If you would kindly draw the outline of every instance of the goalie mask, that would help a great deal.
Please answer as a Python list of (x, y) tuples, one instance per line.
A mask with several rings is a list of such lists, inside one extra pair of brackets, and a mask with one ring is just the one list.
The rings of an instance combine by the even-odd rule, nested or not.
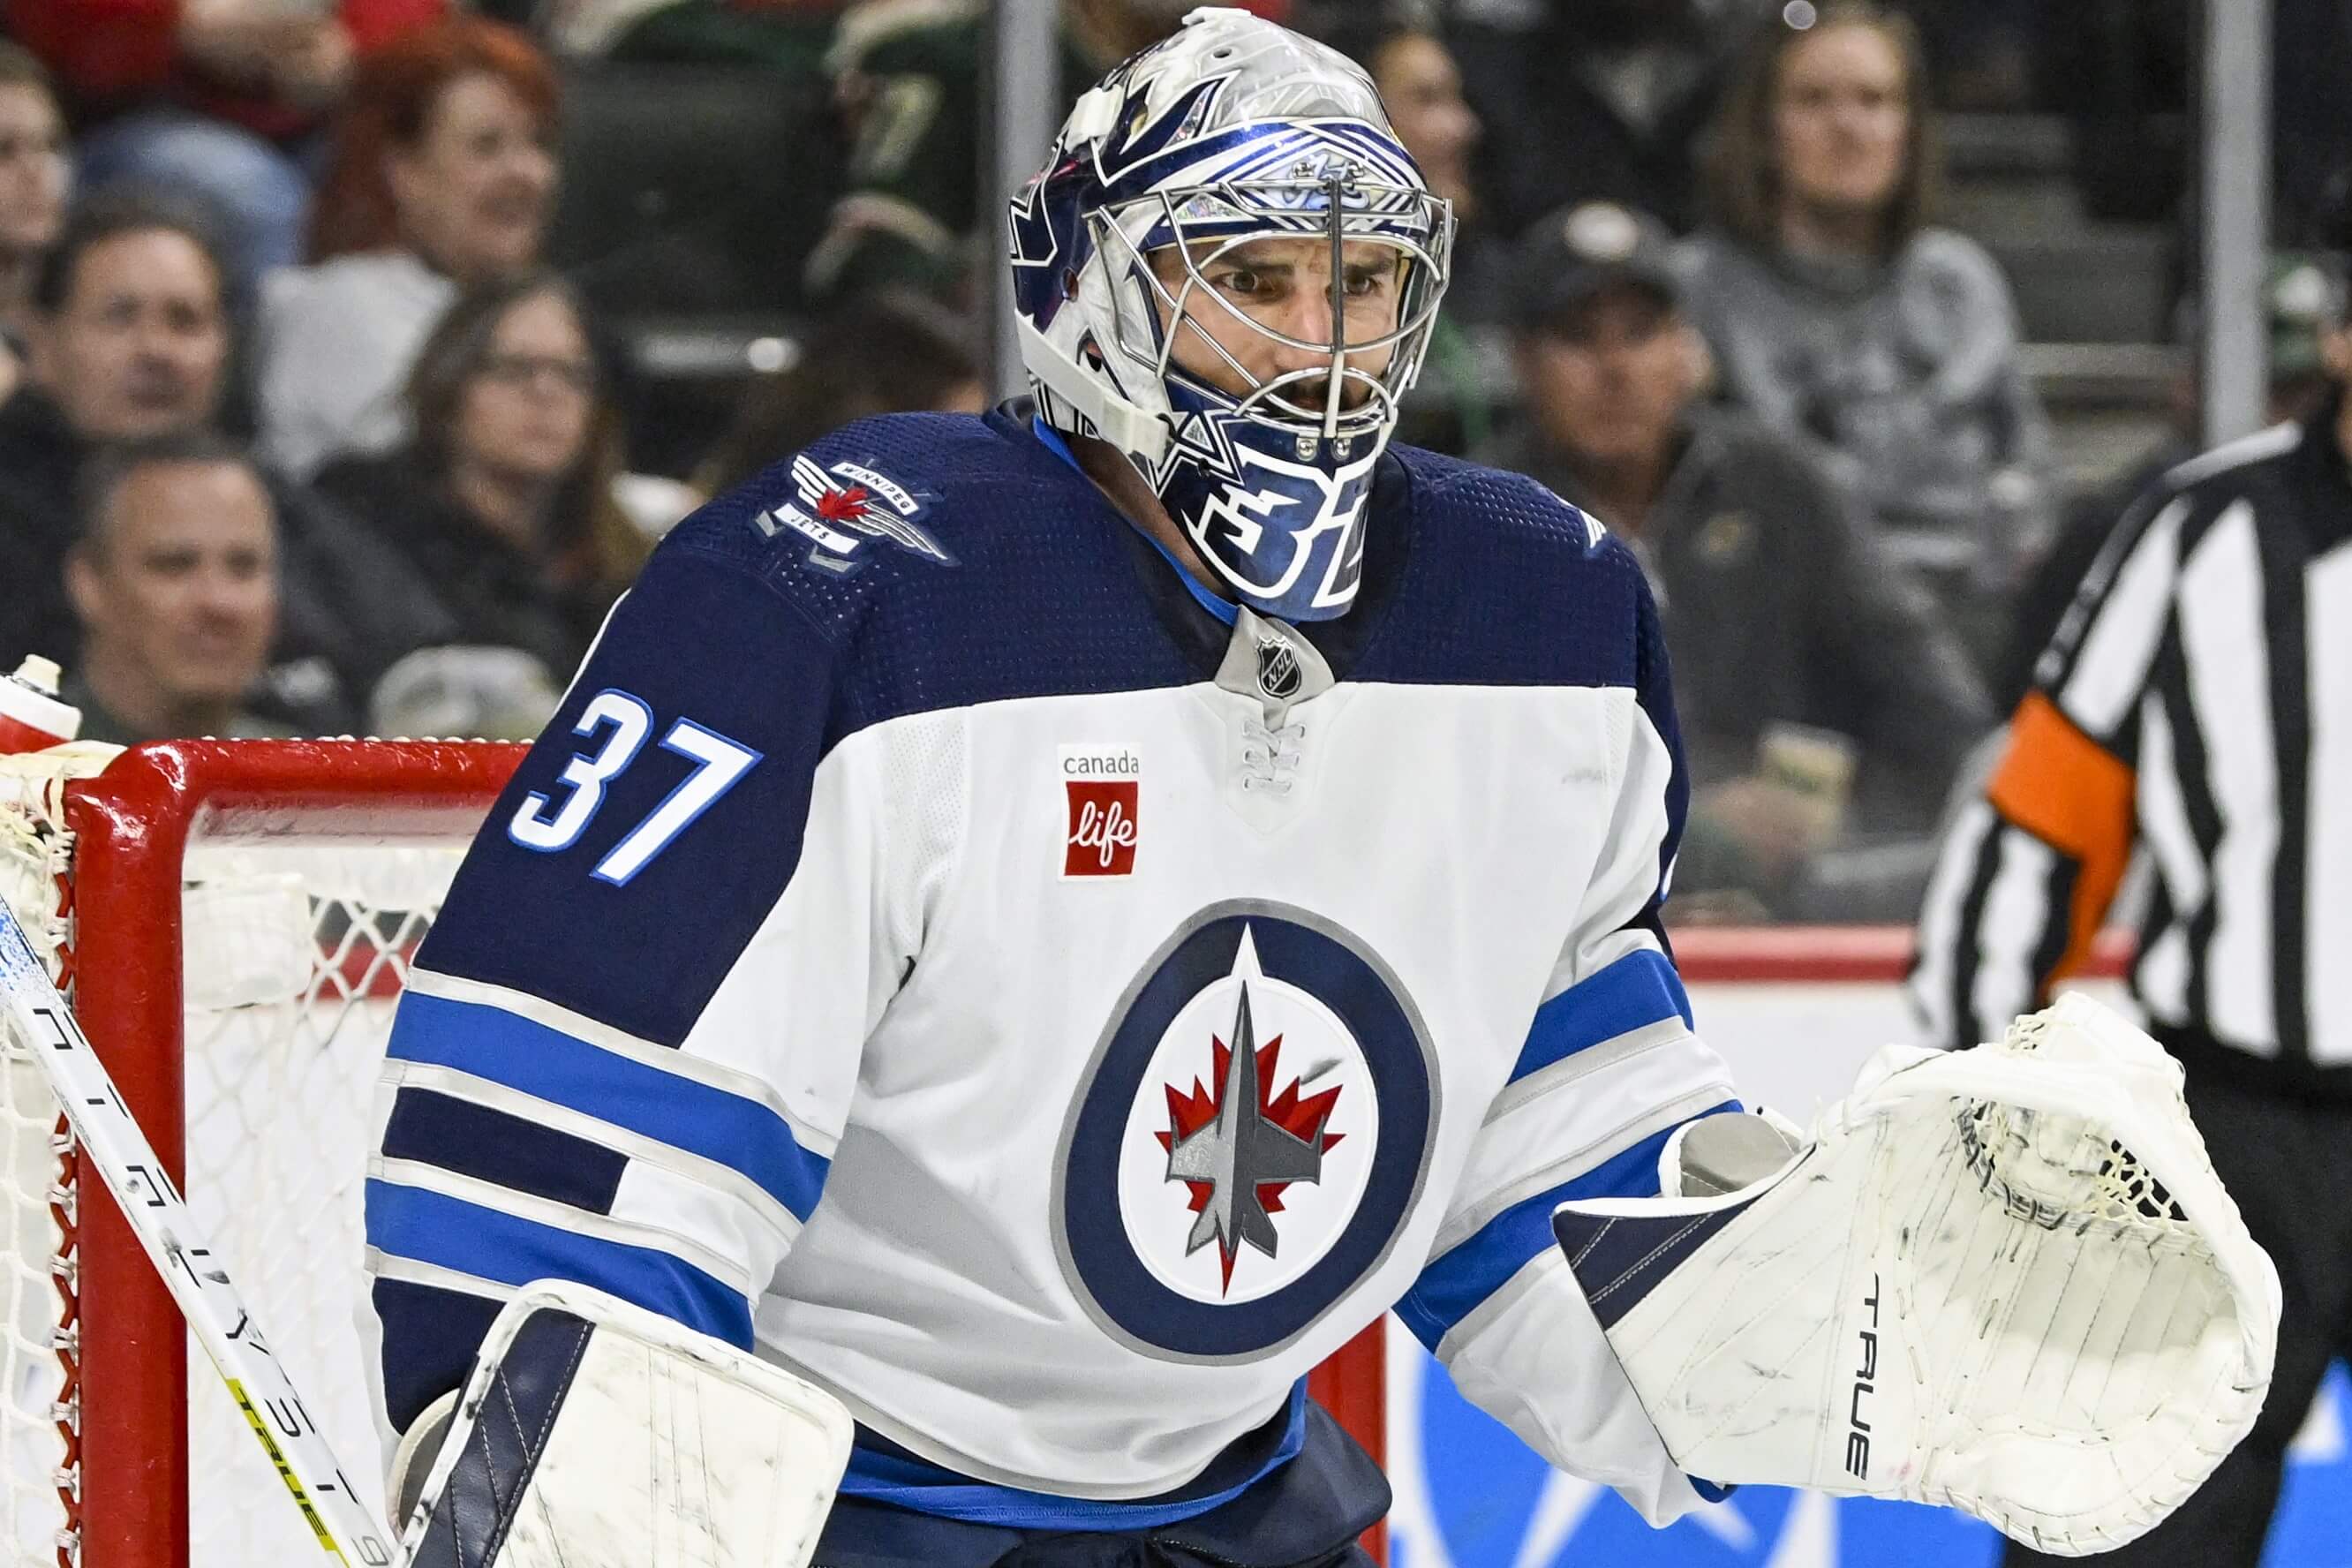
[(1394, 136), (1368, 77), (1338, 53), (1238, 10), (1199, 8), (1173, 37), (1129, 59), (1078, 100), (1044, 172), (1013, 205), (1010, 239), (1024, 357), (1044, 420), (1057, 430), (1105, 439), (1132, 462), (1232, 595), (1262, 613), (1294, 621), (1334, 618), (1352, 604), (1363, 560), (1362, 517), (1375, 467), (1425, 353), (1447, 274), (1454, 221)]

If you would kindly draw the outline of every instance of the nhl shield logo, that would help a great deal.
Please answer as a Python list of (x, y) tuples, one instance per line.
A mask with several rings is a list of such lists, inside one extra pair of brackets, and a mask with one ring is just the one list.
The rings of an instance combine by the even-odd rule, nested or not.
[(1257, 678), (1260, 688), (1268, 699), (1285, 700), (1297, 694), (1304, 683), (1304, 670), (1296, 648), (1288, 639), (1276, 635), (1266, 635), (1260, 637), (1257, 647)]

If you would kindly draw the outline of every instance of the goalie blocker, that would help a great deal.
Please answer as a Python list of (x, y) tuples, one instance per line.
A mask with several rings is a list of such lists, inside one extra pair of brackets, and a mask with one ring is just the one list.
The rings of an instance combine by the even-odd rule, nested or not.
[(420, 1416), (400, 1446), (392, 1478), (395, 1510), (412, 1507), (402, 1549), (405, 1568), (807, 1568), (848, 1459), (854, 1422), (833, 1396), (732, 1346), (586, 1286), (547, 1279), (526, 1288), (504, 1307), (485, 1340), (465, 1387)]
[(2180, 1096), (2180, 1068), (2147, 1036), (2090, 998), (2070, 994), (1994, 1044), (1948, 1054), (1890, 1046), (1867, 1065), (1852, 1096), (1823, 1112), (1809, 1142), (1768, 1135), (1759, 1118), (1722, 1116), (1689, 1124), (1663, 1154), (1664, 1197), (1569, 1203), (1555, 1211), (1554, 1229), (1594, 1314), (1675, 1463), (1695, 1477), (1904, 1499), (1957, 1508), (2047, 1553), (2074, 1556), (2112, 1549), (2147, 1531), (2187, 1499), (2252, 1426), (2270, 1382), (2281, 1300), (2276, 1274), (2216, 1176)]

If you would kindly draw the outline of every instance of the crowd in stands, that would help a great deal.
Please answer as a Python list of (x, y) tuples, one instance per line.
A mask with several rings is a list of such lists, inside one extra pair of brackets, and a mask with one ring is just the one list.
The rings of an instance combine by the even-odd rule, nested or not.
[[(979, 0), (569, 0), (456, 9), (442, 0), (351, 0), (290, 11), (273, 0), (8, 0), (0, 36), (0, 661), (37, 650), (64, 661), (92, 734), (535, 732), (608, 608), (668, 523), (838, 423), (891, 409), (980, 410), (990, 396), (973, 328), (1002, 239), (979, 195), (987, 6)], [(1697, 788), (1677, 892), (1688, 918), (1870, 912), (1834, 852), (1894, 847), (1885, 909), (1912, 905), (1937, 816), (2126, 495), (2069, 490), (2026, 362), (2011, 282), (1979, 239), (1939, 224), (1939, 101), (2065, 116), (2085, 210), (2172, 221), (2187, 153), (2155, 157), (2185, 107), (2187, 6), (2177, 0), (1248, 0), (1252, 9), (1325, 37), (1362, 61), (1459, 231), (1451, 295), (1402, 437), (1527, 471), (1599, 516), (1634, 548), (1661, 601)], [(659, 191), (619, 190), (618, 156), (575, 155), (567, 110), (638, 93), (635, 112), (687, 118), (702, 94), (807, 107), (785, 148), (706, 147), (755, 211), (685, 210)], [(2344, 194), (2345, 137), (2314, 73), (2352, 55), (2344, 6), (2278, 0), (2315, 30), (2281, 67), (2282, 213), (2315, 246)], [(1065, 98), (1178, 23), (1191, 0), (1062, 0)], [(718, 392), (650, 374), (631, 333), (649, 317), (779, 322)], [(566, 217), (635, 204), (628, 244), (566, 240)], [(2283, 259), (2273, 302), (2291, 366), (2295, 267)], [(2307, 365), (2299, 393), (2282, 369), (2282, 415), (2315, 397)]]

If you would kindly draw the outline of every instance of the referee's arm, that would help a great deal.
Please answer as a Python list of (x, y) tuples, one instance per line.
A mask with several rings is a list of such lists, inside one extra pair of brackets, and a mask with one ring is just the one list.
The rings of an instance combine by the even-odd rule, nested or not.
[(1909, 986), (1929, 1041), (1955, 1048), (1999, 1037), (2014, 1017), (2044, 1004), (2056, 981), (2081, 966), (2120, 883), (2135, 839), (2141, 703), (2170, 614), (2179, 577), (2179, 539), (2189, 501), (2160, 494), (2129, 512), (2094, 564), (2010, 724), (2004, 750), (1980, 796), (1955, 816), (1928, 889)]

